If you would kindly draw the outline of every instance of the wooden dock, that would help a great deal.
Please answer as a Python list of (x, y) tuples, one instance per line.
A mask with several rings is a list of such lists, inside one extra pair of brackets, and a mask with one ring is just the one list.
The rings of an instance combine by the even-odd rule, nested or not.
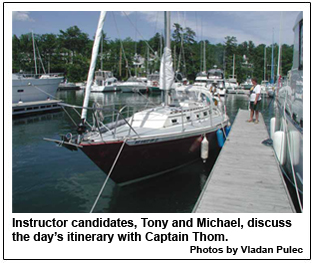
[(18, 115), (30, 114), (35, 113), (47, 111), (53, 111), (58, 110), (61, 108), (58, 103), (62, 102), (59, 100), (45, 100), (43, 101), (26, 102), (20, 103), (13, 103), (12, 106), (12, 114), (13, 116)]
[(263, 145), (262, 141), (269, 138), (262, 115), (260, 114), (258, 124), (245, 122), (249, 117), (249, 111), (240, 109), (237, 115), (229, 135), (228, 139), (222, 149), (211, 173), (193, 210), (196, 213), (290, 213), (295, 212), (274, 153), (272, 147)]

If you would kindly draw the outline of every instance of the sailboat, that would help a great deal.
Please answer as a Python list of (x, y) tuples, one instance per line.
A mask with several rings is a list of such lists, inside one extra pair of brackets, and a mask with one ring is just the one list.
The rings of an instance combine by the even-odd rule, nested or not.
[[(98, 37), (95, 38), (92, 59), (81, 117), (81, 122), (78, 128), (77, 135), (64, 136), (62, 141), (53, 140), (72, 150), (81, 150), (116, 183), (121, 183), (139, 180), (147, 177), (164, 173), (185, 165), (202, 157), (203, 160), (216, 157), (220, 150), (221, 145), (218, 145), (218, 136), (222, 139), (229, 125), (229, 119), (224, 110), (215, 105), (213, 97), (207, 89), (194, 86), (175, 88), (170, 45), (170, 12), (165, 12), (166, 38), (166, 44), (161, 62), (160, 73), (160, 85), (163, 95), (163, 103), (137, 112), (127, 118), (123, 115), (130, 110), (130, 106), (126, 105), (121, 109), (115, 112), (117, 116), (113, 122), (107, 123), (96, 118), (97, 114), (93, 114), (95, 121), (94, 126), (88, 127), (87, 116), (87, 111), (91, 109), (101, 111), (92, 107), (88, 107), (90, 90), (90, 82), (93, 74), (92, 70), (95, 64)], [(102, 27), (106, 12), (101, 12), (98, 30)]]
[(286, 83), (282, 83), (279, 74), (280, 56), (279, 54), (278, 70), (277, 70), (279, 82), (276, 92), (276, 100), (275, 117), (272, 118), (270, 122), (270, 134), (273, 141), (273, 147), (282, 170), (285, 180), (290, 187), (291, 195), (297, 211), (301, 212), (303, 208), (303, 15), (301, 11), (296, 20), (294, 27), (294, 49), (293, 64), (292, 68), (288, 74), (289, 81)]
[(228, 80), (230, 84), (230, 85), (235, 91), (238, 87), (237, 78), (235, 74), (235, 54), (233, 54), (233, 62), (232, 71), (232, 75), (230, 75)]
[[(57, 90), (59, 85), (64, 78), (64, 77), (57, 73), (46, 73), (45, 69), (42, 62), (40, 54), (38, 48), (35, 43), (34, 37), (32, 32), (33, 49), (35, 68), (35, 74), (30, 74), (22, 72), (12, 74), (12, 102), (13, 104), (17, 103), (21, 104), (27, 102), (32, 102), (43, 101), (53, 99), (56, 95)], [(38, 52), (39, 58), (44, 74), (38, 74), (36, 51), (36, 46)]]

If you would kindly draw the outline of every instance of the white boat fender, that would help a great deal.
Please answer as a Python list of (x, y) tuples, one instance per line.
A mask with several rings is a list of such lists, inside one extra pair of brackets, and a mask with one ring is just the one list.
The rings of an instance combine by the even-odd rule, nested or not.
[(289, 136), (290, 150), (292, 158), (292, 161), (293, 165), (298, 165), (300, 162), (300, 141), (301, 141), (300, 137), (300, 133), (297, 131), (292, 130), (294, 131), (289, 131)]
[(274, 149), (279, 162), (282, 165), (284, 165), (286, 160), (286, 143), (285, 132), (283, 131), (278, 131), (274, 133), (272, 138), (273, 142), (273, 147)]
[(224, 143), (224, 138), (223, 133), (220, 128), (216, 133), (217, 137), (217, 139), (219, 147), (223, 147)]
[(208, 158), (209, 148), (209, 142), (206, 138), (206, 137), (205, 135), (201, 143), (201, 157), (204, 163), (205, 163)]
[(271, 117), (270, 124), (270, 136), (272, 140), (275, 131), (276, 119), (274, 116), (272, 119)]

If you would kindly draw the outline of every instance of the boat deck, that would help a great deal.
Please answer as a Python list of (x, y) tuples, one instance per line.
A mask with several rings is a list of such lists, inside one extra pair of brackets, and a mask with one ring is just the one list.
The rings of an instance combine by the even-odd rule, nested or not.
[(58, 104), (58, 103), (62, 101), (58, 100), (45, 100), (43, 101), (26, 102), (20, 103), (13, 103), (12, 106), (12, 115), (18, 115), (35, 113), (47, 111), (58, 110), (61, 108)]
[(269, 213), (290, 213), (295, 211), (285, 185), (272, 147), (263, 145), (261, 142), (269, 137), (261, 113), (259, 119), (259, 124), (249, 123), (245, 121), (249, 118), (249, 111), (240, 109), (237, 115), (228, 138), (223, 147), (198, 200), (193, 210), (196, 213), (250, 213), (254, 212)]

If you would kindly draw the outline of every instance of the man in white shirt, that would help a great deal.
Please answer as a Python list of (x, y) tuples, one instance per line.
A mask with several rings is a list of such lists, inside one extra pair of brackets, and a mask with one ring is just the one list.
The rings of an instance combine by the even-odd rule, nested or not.
[(256, 78), (253, 78), (252, 81), (253, 86), (250, 90), (250, 119), (246, 121), (248, 122), (252, 122), (254, 113), (255, 111), (255, 118), (256, 116), (255, 124), (258, 124), (259, 122), (259, 103), (261, 100), (261, 95), (260, 97), (261, 92), (261, 88), (260, 85), (257, 84), (257, 82)]

